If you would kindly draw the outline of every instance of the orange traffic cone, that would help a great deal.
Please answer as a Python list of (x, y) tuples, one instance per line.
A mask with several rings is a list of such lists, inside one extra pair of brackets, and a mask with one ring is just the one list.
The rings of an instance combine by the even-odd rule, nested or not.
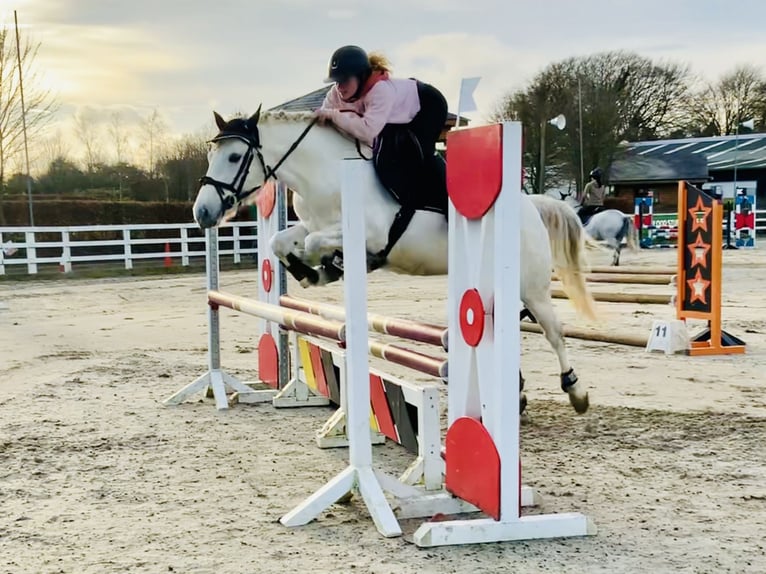
[(165, 246), (165, 250), (164, 267), (169, 268), (167, 267), (172, 267), (172, 259), (170, 255), (170, 247), (169, 242), (166, 242)]

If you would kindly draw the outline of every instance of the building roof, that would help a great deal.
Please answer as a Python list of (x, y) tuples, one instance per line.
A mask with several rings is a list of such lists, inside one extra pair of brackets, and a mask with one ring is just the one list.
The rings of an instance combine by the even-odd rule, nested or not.
[(628, 151), (640, 157), (653, 158), (659, 158), (672, 161), (673, 156), (683, 153), (690, 157), (705, 157), (710, 172), (718, 171), (731, 170), (736, 166), (738, 170), (761, 169), (766, 168), (766, 133), (753, 133), (738, 135), (679, 139), (638, 142), (627, 144)]
[(693, 182), (705, 182), (709, 180), (708, 166), (705, 157), (684, 152), (665, 156), (642, 155), (634, 150), (627, 150), (610, 164), (608, 172), (608, 180), (611, 184), (666, 183), (675, 182), (682, 180)]

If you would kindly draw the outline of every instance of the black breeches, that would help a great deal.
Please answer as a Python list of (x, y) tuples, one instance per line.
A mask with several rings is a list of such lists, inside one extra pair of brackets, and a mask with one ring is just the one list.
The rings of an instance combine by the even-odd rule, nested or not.
[(381, 181), (404, 207), (415, 209), (424, 207), (439, 210), (446, 205), (446, 195), (443, 201), (437, 196), (442, 195), (441, 188), (445, 189), (443, 160), (435, 154), (435, 145), (445, 126), (447, 115), (447, 103), (443, 95), (434, 87), (419, 81), (417, 85), (420, 102), (420, 110), (409, 124), (387, 124), (376, 140), (374, 151), (374, 165)]

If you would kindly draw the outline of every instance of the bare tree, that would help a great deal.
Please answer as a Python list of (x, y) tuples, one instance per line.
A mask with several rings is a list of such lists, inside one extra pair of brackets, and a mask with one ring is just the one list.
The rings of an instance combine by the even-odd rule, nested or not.
[[(23, 37), (17, 52), (15, 32), (7, 26), (0, 25), (0, 225), (5, 223), (3, 208), (6, 175), (11, 162), (22, 154), (24, 143), (24, 120), (26, 120), (26, 128), (28, 140), (33, 141), (49, 123), (57, 106), (53, 94), (42, 87), (36, 64), (40, 43), (35, 43)], [(22, 110), (21, 93), (19, 81), (19, 60), (20, 60), (24, 86), (25, 110)]]
[(766, 129), (766, 79), (757, 67), (750, 65), (742, 65), (723, 75), (716, 83), (701, 87), (689, 97), (687, 107), (691, 122), (689, 132), (693, 135), (705, 135), (709, 136), (734, 134), (739, 124), (751, 118), (755, 119), (760, 129)]
[(41, 145), (37, 146), (37, 152), (35, 156), (35, 163), (38, 172), (43, 172), (47, 170), (51, 163), (57, 159), (63, 158), (67, 158), (69, 149), (64, 140), (60, 130), (56, 130), (53, 134), (42, 141)]
[(99, 133), (97, 129), (96, 120), (93, 114), (89, 114), (86, 110), (79, 110), (74, 118), (74, 127), (75, 135), (83, 146), (84, 150), (84, 163), (85, 167), (88, 172), (93, 172), (96, 166), (103, 162), (103, 157)]
[(126, 127), (122, 115), (118, 110), (111, 114), (108, 127), (108, 132), (114, 146), (115, 163), (119, 165), (125, 162), (128, 149), (128, 136)]
[[(656, 62), (633, 53), (621, 52), (607, 52), (553, 63), (540, 72), (526, 88), (506, 96), (491, 117), (494, 121), (507, 118), (522, 121), (525, 129), (525, 165), (535, 191), (541, 193), (539, 182), (542, 130), (546, 130), (545, 165), (545, 181), (562, 183), (575, 181), (580, 185), (580, 158), (588, 170), (596, 166), (607, 167), (621, 140), (652, 139), (665, 136), (677, 129), (682, 117), (683, 103), (687, 88), (688, 70), (682, 66)], [(562, 132), (548, 128), (548, 120), (561, 113), (568, 119), (568, 127)], [(582, 135), (579, 126), (580, 104), (582, 108)]]
[(146, 166), (151, 178), (158, 176), (157, 167), (158, 160), (162, 155), (166, 144), (167, 136), (167, 125), (164, 119), (156, 108), (141, 122), (141, 130), (143, 138), (144, 151), (145, 151), (147, 160)]

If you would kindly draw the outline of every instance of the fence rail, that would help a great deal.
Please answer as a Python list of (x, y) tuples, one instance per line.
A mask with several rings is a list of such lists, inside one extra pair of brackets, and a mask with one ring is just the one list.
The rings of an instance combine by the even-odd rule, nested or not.
[[(25, 266), (27, 274), (37, 274), (43, 265), (57, 266), (62, 272), (70, 272), (78, 265), (120, 261), (126, 270), (133, 269), (134, 262), (156, 260), (189, 266), (194, 258), (204, 261), (205, 256), (204, 233), (195, 223), (177, 224), (123, 225), (70, 226), (64, 227), (0, 227), (0, 275), (4, 275), (14, 266)], [(253, 256), (257, 254), (256, 222), (231, 222), (221, 226), (219, 234), (220, 255), (232, 257), (235, 264), (241, 263), (243, 257)]]
[[(0, 276), (7, 274), (11, 267), (26, 267), (27, 274), (37, 274), (41, 266), (57, 266), (60, 271), (71, 272), (75, 267), (108, 262), (121, 262), (125, 270), (132, 270), (135, 261), (171, 261), (188, 267), (198, 257), (201, 264), (205, 258), (204, 232), (194, 223), (176, 224), (122, 225), (69, 226), (63, 227), (0, 227)], [(240, 264), (245, 256), (253, 258), (257, 255), (257, 222), (229, 222), (221, 226), (219, 234), (220, 255), (231, 257), (234, 264)], [(766, 210), (755, 210), (756, 233), (766, 233)]]

